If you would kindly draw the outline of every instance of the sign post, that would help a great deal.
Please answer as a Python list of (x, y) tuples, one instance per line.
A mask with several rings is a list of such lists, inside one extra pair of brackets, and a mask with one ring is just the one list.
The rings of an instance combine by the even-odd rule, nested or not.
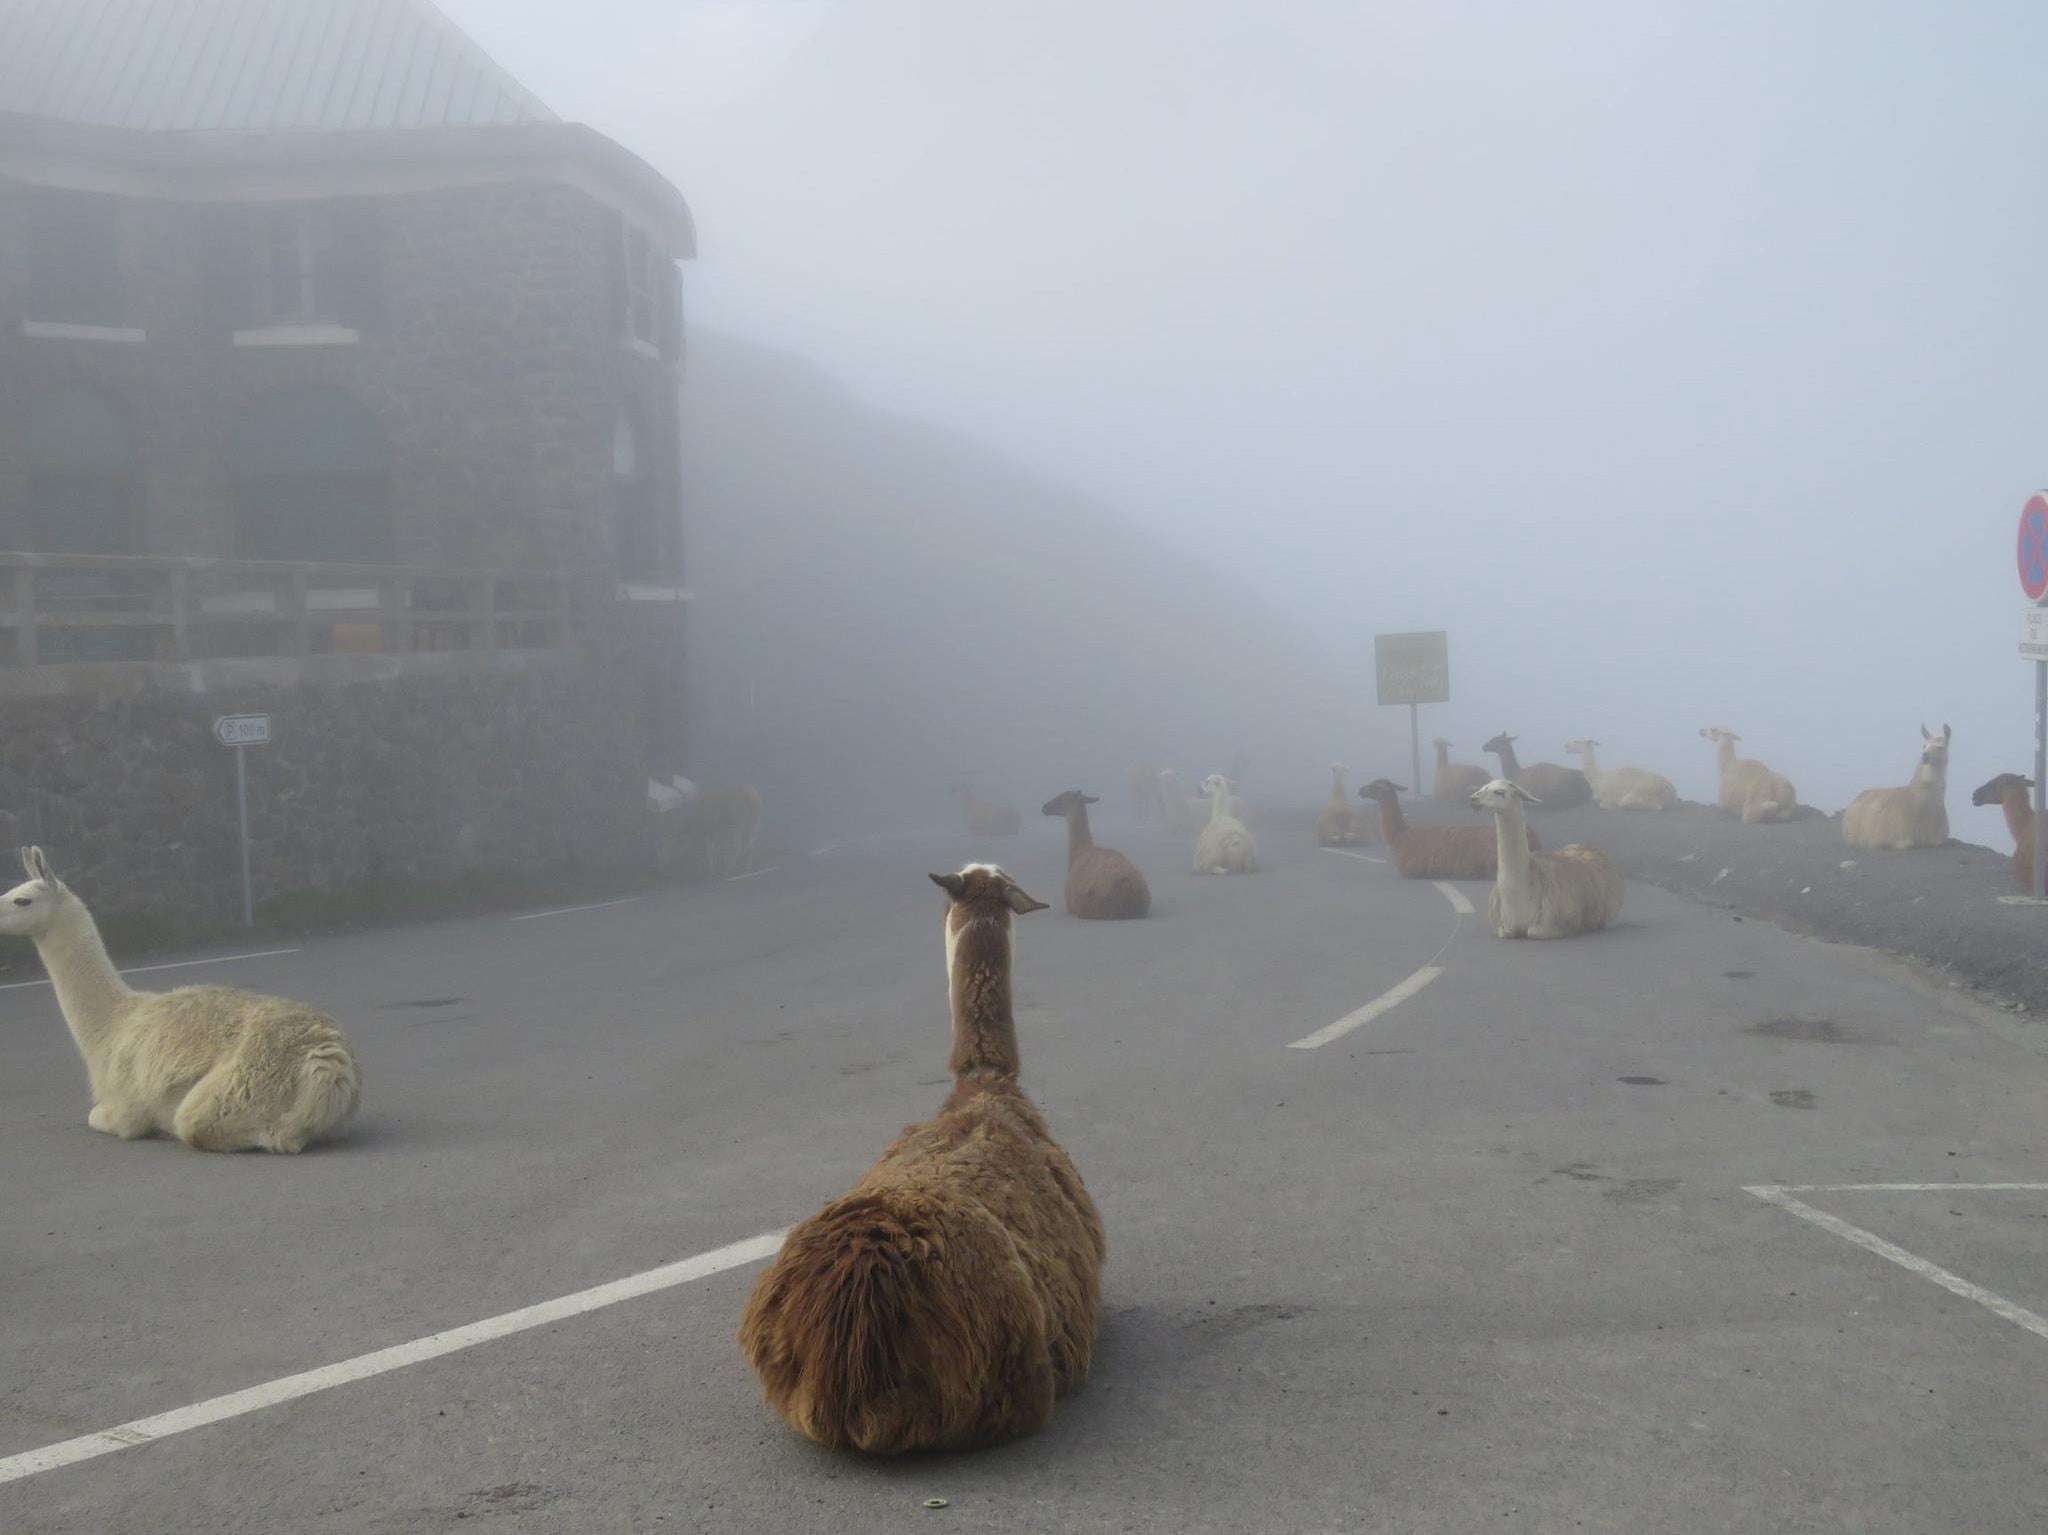
[(253, 926), (253, 906), (245, 756), (247, 747), (270, 743), (270, 716), (266, 714), (244, 714), (219, 717), (214, 721), (214, 733), (222, 744), (233, 749), (236, 779), (243, 906), (245, 926)]
[(1376, 635), (1375, 640), (1377, 699), (1381, 706), (1406, 703), (1410, 710), (1413, 792), (1422, 794), (1419, 736), (1419, 704), (1449, 702), (1448, 636), (1446, 631), (1425, 631)]
[(2032, 892), (2036, 900), (2048, 900), (2048, 839), (2040, 831), (2048, 822), (2048, 612), (2041, 607), (2048, 594), (2048, 492), (2037, 492), (2026, 501), (2020, 520), (2017, 544), (2017, 567), (2023, 590), (2033, 607), (2024, 613), (2019, 653), (2034, 660), (2035, 673), (2036, 735), (2034, 807), (2036, 831), (2033, 848)]

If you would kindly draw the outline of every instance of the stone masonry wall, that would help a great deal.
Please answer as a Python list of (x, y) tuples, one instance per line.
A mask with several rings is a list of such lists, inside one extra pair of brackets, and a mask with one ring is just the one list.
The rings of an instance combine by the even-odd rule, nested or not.
[(212, 723), (221, 713), (270, 712), (274, 744), (247, 751), (256, 902), (302, 892), (365, 891), (374, 901), (376, 883), (439, 883), (478, 873), (642, 869), (649, 860), (645, 780), (663, 752), (647, 707), (650, 664), (666, 663), (644, 649), (418, 656), (382, 661), (384, 675), (368, 675), (375, 658), (320, 658), (310, 674), (285, 675), (276, 663), (221, 663), (199, 691), (187, 686), (7, 698), (0, 742), (0, 847), (39, 843), (103, 918), (141, 918), (166, 935), (217, 929), (240, 919), (239, 863), (232, 753), (213, 738)]

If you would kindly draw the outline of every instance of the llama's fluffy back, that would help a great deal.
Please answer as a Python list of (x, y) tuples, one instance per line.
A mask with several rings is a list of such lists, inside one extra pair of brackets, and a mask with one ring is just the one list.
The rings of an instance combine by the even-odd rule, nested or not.
[(1539, 762), (1521, 768), (1514, 781), (1531, 793), (1544, 809), (1568, 809), (1592, 803), (1593, 792), (1586, 776), (1580, 769)]
[(1675, 785), (1668, 777), (1641, 768), (1623, 767), (1601, 775), (1601, 781), (1595, 792), (1596, 801), (1604, 808), (1640, 810), (1666, 810), (1674, 807), (1678, 801)]
[(1120, 851), (1100, 846), (1084, 846), (1071, 851), (1065, 887), (1065, 906), (1071, 916), (1110, 920), (1142, 918), (1150, 913), (1150, 888), (1136, 864)]
[(1471, 795), (1491, 780), (1491, 774), (1477, 765), (1452, 763), (1435, 769), (1432, 784), (1432, 798), (1439, 803), (1453, 803), (1462, 806), (1467, 804)]
[(1601, 928), (1612, 922), (1622, 909), (1625, 888), (1619, 872), (1603, 852), (1581, 844), (1571, 844), (1553, 853), (1538, 853), (1531, 856), (1528, 871), (1528, 902), (1510, 915), (1501, 885), (1498, 881), (1489, 899), (1488, 918), (1501, 937), (1553, 938), (1565, 937)]
[(1942, 797), (1928, 788), (1912, 786), (1866, 790), (1859, 794), (1845, 812), (1842, 827), (1844, 841), (1859, 848), (1894, 850), (1943, 846), (1949, 838), (1949, 823)]
[(137, 993), (102, 1059), (93, 1084), (95, 1100), (152, 1109), (155, 1125), (202, 1149), (226, 1150), (255, 1148), (296, 1152), (312, 1141), (340, 1130), (360, 1101), (361, 1072), (339, 1027), (328, 1016), (289, 1000), (217, 986), (193, 986), (162, 993)]
[(1319, 814), (1316, 827), (1317, 842), (1322, 846), (1354, 846), (1370, 843), (1370, 838), (1364, 818), (1348, 804), (1327, 803)]
[[(1498, 872), (1498, 844), (1495, 828), (1490, 824), (1411, 826), (1394, 844), (1395, 868), (1400, 877), (1424, 879), (1494, 879)], [(1526, 831), (1531, 851), (1540, 849), (1540, 838), (1533, 828)]]
[(1006, 1082), (962, 1084), (936, 1119), (908, 1128), (853, 1190), (792, 1230), (781, 1252), (754, 1287), (740, 1326), (740, 1342), (772, 1406), (797, 1431), (824, 1444), (890, 1455), (913, 1449), (961, 1448), (1013, 1438), (1043, 1426), (1056, 1396), (1086, 1379), (1095, 1338), (1105, 1240), (1099, 1215), (1075, 1167), (1020, 1090)]

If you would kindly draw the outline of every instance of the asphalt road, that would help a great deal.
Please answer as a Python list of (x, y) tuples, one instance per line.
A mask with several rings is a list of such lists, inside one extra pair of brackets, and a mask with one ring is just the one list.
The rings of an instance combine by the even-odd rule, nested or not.
[[(2040, 1531), (2048, 1522), (2048, 1059), (2035, 1032), (1870, 951), (1828, 946), (1640, 885), (1610, 933), (1558, 944), (1503, 944), (1436, 889), (1269, 826), (1259, 876), (1196, 879), (1181, 841), (1118, 835), (1153, 873), (1157, 915), (1142, 924), (1083, 924), (1057, 911), (1063, 851), (1049, 822), (993, 852), (1054, 909), (1019, 921), (1018, 994), (1026, 1077), (1102, 1205), (1111, 1244), (1096, 1374), (1038, 1438), (978, 1455), (870, 1463), (799, 1442), (762, 1405), (732, 1338), (758, 1259), (432, 1357), (408, 1343), (778, 1230), (848, 1184), (898, 1128), (940, 1102), (946, 1049), (939, 897), (923, 875), (993, 851), (955, 838), (841, 847), (738, 882), (524, 921), (498, 917), (315, 941), (294, 952), (137, 978), (230, 982), (305, 997), (344, 1020), (367, 1067), (367, 1103), (352, 1140), (302, 1157), (215, 1157), (90, 1133), (82, 1074), (47, 988), (0, 990), (0, 1533), (336, 1532), (968, 1529), (1011, 1531)], [(34, 1452), (391, 1347), (379, 1373), (153, 1439), (39, 1471)], [(1321, 1049), (1288, 1048), (1434, 965), (1441, 975)], [(1759, 1197), (1750, 1187), (1939, 1184)]]

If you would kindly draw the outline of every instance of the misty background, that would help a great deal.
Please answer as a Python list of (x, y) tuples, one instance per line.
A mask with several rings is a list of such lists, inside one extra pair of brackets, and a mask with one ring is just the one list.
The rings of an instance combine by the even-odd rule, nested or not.
[(679, 183), (698, 217), (701, 255), (684, 270), (692, 333), (686, 474), (700, 728), (717, 772), (793, 792), (850, 759), (927, 805), (956, 776), (1033, 803), (1083, 773), (1107, 796), (1138, 754), (1198, 775), (1245, 748), (1275, 793), (1316, 794), (1324, 761), (1406, 776), (1406, 713), (1372, 703), (1373, 632), (1449, 628), (1455, 701), (1424, 716), (1469, 759), (1505, 725), (1533, 761), (1580, 733), (1710, 799), (1713, 758), (1697, 727), (1725, 722), (1823, 809), (1910, 774), (1921, 722), (1956, 729), (1949, 807), (1957, 835), (2005, 846), (1997, 811), (1968, 808), (1971, 786), (2032, 761), (2031, 675), (2015, 653), (2014, 519), (2043, 470), (2042, 123), (2036, 79), (2048, 14), (2026, 5), (1395, 5), (1336, 0), (614, 0), (442, 0), (455, 19), (559, 112), (619, 138)]

